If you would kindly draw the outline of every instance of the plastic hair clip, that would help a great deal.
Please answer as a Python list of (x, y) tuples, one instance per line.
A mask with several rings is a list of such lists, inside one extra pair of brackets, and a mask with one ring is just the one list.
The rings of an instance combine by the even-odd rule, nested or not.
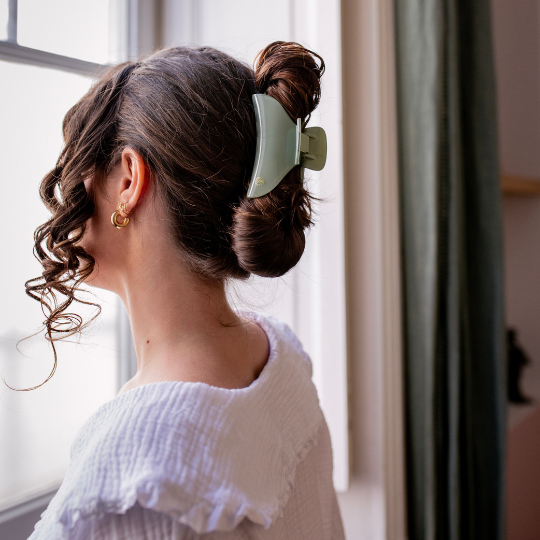
[(327, 142), (325, 130), (320, 127), (306, 128), (302, 133), (301, 128), (302, 122), (300, 118), (294, 123), (285, 110), (277, 100), (265, 94), (254, 94), (252, 98), (255, 110), (257, 135), (257, 141), (255, 163), (247, 195), (248, 199), (262, 196), (274, 189), (294, 166), (299, 166), (317, 171), (322, 170), (325, 165), (327, 152)]

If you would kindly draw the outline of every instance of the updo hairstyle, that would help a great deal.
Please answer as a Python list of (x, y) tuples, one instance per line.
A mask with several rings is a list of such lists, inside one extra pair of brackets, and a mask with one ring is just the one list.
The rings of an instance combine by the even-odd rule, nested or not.
[[(230, 278), (247, 279), (251, 273), (267, 277), (282, 276), (297, 264), (305, 248), (305, 231), (312, 223), (312, 198), (304, 186), (300, 167), (294, 167), (275, 189), (260, 198), (248, 199), (246, 195), (254, 164), (256, 141), (256, 128), (252, 94), (264, 93), (278, 100), (294, 122), (301, 117), (304, 127), (319, 102), (324, 62), (320, 56), (294, 42), (274, 42), (258, 54), (254, 69), (218, 50), (208, 47), (173, 47), (160, 50), (135, 62), (126, 62), (110, 68), (68, 112), (63, 121), (64, 147), (54, 169), (45, 176), (40, 187), (40, 197), (51, 213), (51, 218), (36, 229), (34, 251), (43, 266), (42, 276), (26, 281), (26, 292), (46, 309), (46, 336), (54, 347), (54, 340), (69, 336), (87, 326), (77, 314), (64, 313), (74, 300), (100, 308), (75, 296), (79, 286), (91, 273), (96, 262), (78, 243), (84, 233), (87, 220), (94, 214), (94, 205), (84, 186), (84, 179), (90, 176), (99, 188), (119, 161), (124, 147), (134, 148), (146, 163), (165, 213), (171, 236), (191, 270), (203, 279), (220, 282)], [(65, 295), (66, 301), (58, 302), (55, 292)]]

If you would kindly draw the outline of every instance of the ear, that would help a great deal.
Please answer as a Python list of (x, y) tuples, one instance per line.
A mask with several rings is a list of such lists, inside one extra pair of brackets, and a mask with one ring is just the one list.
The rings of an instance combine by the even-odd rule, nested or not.
[(142, 195), (148, 187), (150, 176), (144, 160), (137, 151), (127, 146), (122, 152), (121, 163), (121, 182), (119, 200), (126, 203), (126, 210), (130, 212), (137, 204)]

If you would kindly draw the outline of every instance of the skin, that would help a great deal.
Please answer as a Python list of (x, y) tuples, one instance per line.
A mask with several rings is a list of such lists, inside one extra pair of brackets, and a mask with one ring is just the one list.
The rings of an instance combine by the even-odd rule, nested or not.
[[(85, 187), (95, 202), (96, 210), (89, 223), (80, 244), (96, 259), (96, 267), (86, 281), (89, 285), (116, 292), (124, 303), (130, 320), (137, 357), (137, 373), (120, 391), (120, 393), (144, 384), (163, 381), (201, 382), (214, 386), (232, 389), (247, 387), (257, 378), (267, 362), (270, 348), (266, 334), (257, 323), (239, 318), (229, 304), (223, 284), (210, 284), (188, 272), (180, 249), (173, 244), (157, 199), (153, 199), (153, 180), (143, 159), (134, 149), (125, 148), (119, 163), (105, 181), (103, 190), (95, 189), (91, 178), (85, 179)], [(116, 229), (111, 222), (111, 214), (118, 209), (118, 201), (126, 202), (130, 223), (123, 229)]]

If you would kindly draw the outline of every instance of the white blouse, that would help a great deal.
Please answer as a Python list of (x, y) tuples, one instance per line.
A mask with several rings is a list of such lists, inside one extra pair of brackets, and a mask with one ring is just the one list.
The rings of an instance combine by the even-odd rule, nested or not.
[(332, 452), (328, 430), (313, 382), (311, 361), (288, 326), (275, 319), (243, 310), (240, 315), (258, 323), (268, 335), (271, 356), (259, 377), (248, 388), (224, 389), (197, 382), (156, 382), (133, 388), (100, 407), (79, 431), (72, 445), (69, 467), (62, 485), (37, 524), (29, 540), (183, 540), (191, 539), (222, 540), (242, 539), (265, 540), (343, 540), (344, 533), (332, 479)]

